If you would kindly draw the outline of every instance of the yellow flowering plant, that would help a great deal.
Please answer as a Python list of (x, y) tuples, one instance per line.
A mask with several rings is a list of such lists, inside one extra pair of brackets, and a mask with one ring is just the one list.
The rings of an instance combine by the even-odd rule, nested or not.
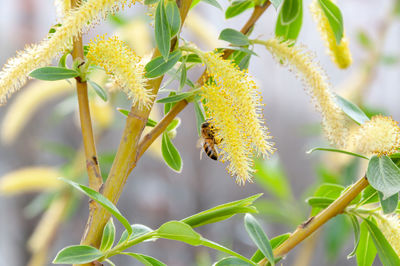
[[(12, 144), (37, 109), (47, 101), (63, 95), (63, 104), (77, 98), (77, 113), (83, 146), (76, 150), (62, 147), (61, 152), (67, 162), (60, 167), (32, 166), (8, 173), (0, 178), (0, 193), (6, 195), (39, 191), (48, 201), (40, 208), (45, 211), (27, 244), (32, 256), (29, 265), (45, 265), (58, 227), (66, 218), (70, 205), (77, 199), (76, 190), (89, 197), (89, 216), (79, 244), (65, 247), (56, 254), (53, 264), (96, 265), (106, 263), (113, 265), (114, 255), (126, 255), (146, 265), (166, 265), (157, 258), (126, 250), (143, 242), (164, 239), (179, 241), (192, 246), (204, 246), (230, 256), (218, 260), (214, 265), (274, 265), (283, 259), (291, 250), (330, 220), (348, 218), (355, 231), (355, 246), (348, 258), (355, 257), (360, 265), (371, 265), (377, 254), (383, 265), (400, 265), (399, 193), (400, 189), (400, 126), (392, 117), (379, 114), (367, 114), (350, 100), (335, 93), (327, 75), (310, 51), (296, 40), (302, 27), (303, 0), (255, 0), (234, 1), (224, 10), (227, 20), (251, 8), (252, 13), (240, 31), (230, 28), (221, 31), (218, 39), (229, 46), (208, 51), (201, 50), (199, 45), (188, 41), (181, 33), (187, 16), (193, 31), (212, 47), (221, 43), (199, 32), (195, 8), (199, 1), (145, 0), (152, 20), (125, 22), (119, 19), (119, 11), (135, 7), (136, 1), (118, 0), (56, 0), (57, 22), (41, 42), (29, 46), (7, 62), (0, 73), (0, 104), (5, 104), (12, 95), (22, 88), (29, 78), (38, 79), (18, 94), (5, 116), (0, 136), (4, 143)], [(141, 224), (132, 224), (116, 206), (129, 176), (147, 150), (157, 155), (175, 172), (181, 173), (185, 159), (175, 145), (180, 141), (176, 133), (183, 128), (178, 115), (186, 106), (193, 106), (201, 151), (218, 164), (225, 164), (228, 172), (243, 190), (256, 179), (266, 191), (273, 195), (273, 199), (258, 199), (261, 194), (220, 205), (179, 220), (164, 221), (156, 230)], [(255, 46), (270, 53), (279, 65), (286, 67), (300, 79), (321, 116), (323, 133), (331, 146), (314, 148), (310, 152), (320, 150), (336, 157), (325, 164), (334, 165), (340, 156), (365, 161), (366, 165), (360, 168), (363, 177), (353, 183), (356, 173), (352, 171), (346, 183), (341, 180), (324, 180), (306, 200), (311, 208), (311, 215), (303, 222), (302, 208), (294, 197), (281, 167), (269, 160), (277, 149), (266, 123), (270, 116), (263, 100), (261, 88), (249, 70), (250, 59), (256, 55)], [(338, 6), (330, 0), (314, 0), (310, 9), (329, 51), (332, 61), (342, 70), (353, 62), (344, 31), (344, 18)], [(222, 221), (238, 214), (244, 214), (244, 228), (257, 249), (251, 254), (242, 254), (202, 236), (193, 228)], [(104, 143), (103, 134), (115, 124), (114, 108), (124, 115), (125, 124), (117, 151), (110, 156), (107, 167), (99, 164), (106, 161), (97, 151), (96, 142)], [(274, 38), (252, 38), (251, 33), (257, 21), (272, 4), (277, 10)], [(277, 235), (270, 240), (253, 213), (277, 218), (277, 223), (299, 224), (293, 233)], [(84, 45), (83, 38), (101, 19), (112, 17), (120, 26), (115, 35), (103, 35), (93, 38)], [(119, 221), (125, 230), (117, 241), (115, 221)], [(345, 160), (338, 163), (339, 172), (354, 163)], [(117, 108), (120, 99), (129, 103), (130, 109)], [(192, 71), (203, 70), (196, 82), (192, 80)], [(147, 30), (153, 25), (155, 48)], [(223, 9), (218, 1), (204, 1), (218, 8)], [(162, 119), (156, 114), (160, 106), (165, 110)], [(49, 66), (54, 58), (58, 59), (58, 66)]]

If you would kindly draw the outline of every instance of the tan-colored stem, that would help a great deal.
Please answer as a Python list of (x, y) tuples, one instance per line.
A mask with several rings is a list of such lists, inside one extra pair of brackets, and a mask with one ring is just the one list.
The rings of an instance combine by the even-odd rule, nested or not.
[[(293, 232), (289, 238), (274, 250), (274, 257), (282, 257), (295, 247), (319, 228), (323, 225), (329, 220), (339, 214), (343, 212), (344, 210), (351, 202), (355, 198), (367, 187), (369, 183), (366, 177), (364, 176), (355, 183), (329, 206), (314, 217), (310, 217), (307, 221), (302, 224)], [(258, 263), (260, 265), (266, 265), (268, 261), (265, 258)]]
[[(98, 191), (102, 183), (102, 179), (98, 161), (93, 132), (88, 99), (87, 84), (86, 82), (81, 82), (80, 78), (76, 78), (77, 93), (78, 99), (79, 109), (79, 113), (82, 135), (83, 143), (85, 152), (87, 172), (88, 172), (89, 183), (89, 187), (93, 189)], [(72, 54), (73, 60), (84, 60), (84, 54), (82, 42), (82, 37), (80, 36), (74, 39), (73, 48)], [(72, 7), (76, 7), (77, 3), (77, 0), (71, 0)]]
[[(138, 151), (137, 149), (140, 137), (146, 124), (152, 106), (141, 110), (137, 105), (132, 106), (132, 107), (128, 117), (126, 123), (116, 155), (107, 180), (102, 190), (102, 194), (115, 204), (117, 203), (132, 167), (136, 162)], [(99, 247), (103, 229), (110, 216), (109, 212), (103, 208), (96, 208), (93, 214), (90, 213), (81, 243), (87, 245)], [(189, 10), (192, 0), (178, 0), (177, 4), (179, 8), (181, 17), (183, 23)], [(163, 77), (159, 77), (148, 82), (147, 87), (156, 96)], [(153, 58), (161, 55), (157, 49), (153, 55)], [(172, 45), (177, 41), (173, 38)]]

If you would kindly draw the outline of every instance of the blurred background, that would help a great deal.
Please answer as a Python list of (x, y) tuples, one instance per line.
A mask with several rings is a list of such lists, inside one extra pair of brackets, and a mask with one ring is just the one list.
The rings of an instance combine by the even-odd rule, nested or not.
[[(362, 167), (359, 162), (335, 155), (305, 154), (311, 147), (328, 145), (321, 137), (320, 118), (302, 84), (291, 72), (277, 64), (266, 50), (256, 47), (255, 51), (258, 55), (251, 58), (249, 72), (260, 86), (265, 104), (264, 115), (277, 149), (270, 160), (257, 162), (258, 171), (254, 183), (239, 187), (225, 170), (225, 165), (207, 158), (199, 159), (200, 150), (196, 146), (198, 138), (193, 108), (190, 104), (179, 116), (181, 120), (174, 143), (182, 155), (184, 166), (181, 174), (173, 172), (162, 160), (159, 143), (146, 153), (128, 179), (118, 207), (132, 223), (142, 223), (154, 229), (168, 220), (181, 219), (219, 204), (244, 198), (259, 193), (265, 193), (256, 203), (260, 213), (256, 216), (270, 237), (291, 231), (309, 216), (310, 208), (305, 201), (322, 181), (347, 185), (361, 176)], [(337, 2), (343, 13), (345, 29), (353, 57), (353, 65), (348, 70), (340, 70), (332, 63), (308, 10), (309, 1), (304, 1), (303, 25), (298, 42), (314, 52), (316, 59), (325, 70), (335, 91), (360, 105), (369, 114), (381, 113), (391, 115), (395, 120), (400, 121), (399, 101), (400, 97), (400, 20), (392, 15), (395, 1), (350, 0)], [(43, 172), (50, 176), (73, 172), (86, 184), (80, 153), (81, 137), (76, 111), (76, 100), (72, 89), (64, 80), (58, 91), (49, 89), (32, 104), (32, 94), (23, 95), (28, 86), (33, 92), (47, 90), (48, 86), (30, 81), (26, 87), (15, 93), (6, 105), (0, 107), (0, 119), (2, 138), (0, 145), (0, 177), (28, 167), (37, 167), (24, 170), (31, 176)], [(9, 178), (0, 184), (0, 265), (48, 265), (58, 251), (65, 246), (79, 243), (88, 215), (88, 199), (78, 194), (67, 195), (67, 200), (50, 204), (59, 184), (38, 185), (33, 181), (30, 189)], [(26, 45), (40, 41), (57, 22), (56, 9), (53, 0), (0, 0), (0, 65)], [(309, 241), (299, 246), (282, 261), (282, 265), (356, 265), (355, 258), (346, 260), (353, 247), (353, 235), (350, 222), (339, 216), (329, 223)], [(147, 8), (139, 3), (115, 17), (97, 24), (85, 37), (86, 42), (98, 34), (106, 33), (110, 36), (116, 32), (139, 53), (148, 54), (154, 46), (154, 39)], [(220, 31), (226, 27), (240, 29), (252, 12), (248, 11), (232, 19), (225, 21), (223, 11), (201, 2), (190, 14), (182, 35), (205, 50), (211, 50), (217, 47), (224, 47), (228, 44), (217, 40)], [(94, 117), (100, 164), (107, 174), (119, 142), (125, 118), (116, 108), (129, 109), (130, 105), (123, 94), (114, 93), (106, 105), (93, 96), (94, 108), (98, 115)], [(210, 265), (223, 255), (203, 247), (190, 247), (178, 242), (159, 240), (155, 242), (139, 244), (134, 251), (151, 255), (170, 265)], [(248, 257), (256, 251), (243, 226), (243, 215), (237, 215), (229, 220), (199, 228), (198, 232), (207, 238), (227, 246)], [(258, 22), (251, 36), (265, 39), (273, 37), (277, 11), (271, 6)], [(120, 257), (113, 260), (117, 265), (140, 265), (131, 258)], [(151, 117), (156, 120), (162, 117), (162, 106), (157, 106)], [(196, 68), (189, 72), (190, 78), (195, 81), (203, 69)], [(59, 221), (43, 221), (51, 209), (51, 215), (61, 217)], [(45, 228), (54, 228), (52, 232), (39, 231), (40, 224)], [(224, 8), (230, 4), (226, 1), (219, 1)], [(116, 222), (119, 235), (123, 229)], [(59, 209), (67, 209), (66, 213), (60, 213)], [(48, 239), (42, 244), (39, 239)]]

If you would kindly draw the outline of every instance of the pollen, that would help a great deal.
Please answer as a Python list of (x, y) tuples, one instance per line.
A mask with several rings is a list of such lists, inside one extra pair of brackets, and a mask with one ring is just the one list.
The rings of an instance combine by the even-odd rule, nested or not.
[(328, 48), (328, 53), (331, 57), (332, 60), (339, 68), (344, 69), (350, 66), (352, 62), (352, 57), (348, 45), (348, 41), (344, 33), (339, 45), (337, 42), (333, 31), (329, 23), (328, 19), (325, 15), (320, 5), (317, 0), (314, 0), (310, 6), (310, 10), (312, 14), (314, 19), (318, 25), (319, 30), (322, 38), (324, 40), (325, 44)]
[(144, 77), (144, 64), (141, 63), (141, 58), (134, 53), (134, 52), (115, 36), (107, 39), (102, 36), (90, 42), (87, 57), (93, 64), (103, 67), (107, 73), (112, 75), (113, 82), (117, 84), (134, 102), (139, 104), (139, 106), (148, 106), (151, 102), (152, 97), (149, 92), (145, 87), (146, 80)]
[(264, 43), (266, 47), (275, 57), (277, 61), (281, 62), (296, 74), (304, 83), (311, 95), (315, 103), (317, 109), (322, 115), (322, 122), (325, 133), (330, 142), (337, 145), (339, 147), (345, 147), (349, 129), (349, 124), (353, 122), (349, 119), (336, 103), (334, 95), (331, 91), (330, 84), (324, 72), (318, 64), (313, 61), (313, 56), (302, 47), (293, 46), (288, 42), (281, 42), (276, 39), (271, 39)]
[(29, 73), (36, 69), (44, 66), (50, 64), (52, 59), (62, 52), (68, 51), (71, 47), (71, 40), (89, 28), (92, 23), (105, 16), (110, 12), (116, 11), (119, 6), (124, 7), (128, 0), (88, 0), (82, 1), (79, 7), (72, 10), (63, 18), (61, 27), (57, 27), (56, 31), (47, 37), (38, 44), (27, 46), (24, 51), (17, 52), (17, 55), (13, 58), (9, 59), (3, 68), (0, 73), (0, 105), (5, 103), (8, 97), (22, 87), (25, 83)]
[(246, 72), (241, 70), (229, 60), (224, 60), (220, 54), (212, 53), (207, 53), (203, 55), (209, 76), (213, 78), (213, 81), (205, 85), (202, 90), (203, 96), (206, 102), (207, 112), (207, 117), (212, 117), (212, 122), (216, 130), (217, 139), (224, 140), (218, 145), (222, 150), (222, 157), (221, 161), (229, 161), (228, 171), (231, 175), (236, 176), (238, 184), (243, 184), (247, 181), (251, 181), (251, 175), (253, 163), (252, 157), (254, 153), (267, 157), (274, 152), (273, 143), (268, 141), (271, 137), (263, 119), (262, 110), (261, 95), (255, 82), (248, 76)]
[(380, 115), (376, 115), (371, 118), (371, 120), (366, 122), (360, 126), (359, 130), (354, 133), (351, 137), (351, 141), (352, 141), (356, 151), (362, 153), (366, 155), (370, 155), (374, 154), (379, 156), (382, 155), (389, 155), (395, 153), (400, 147), (400, 128), (397, 122), (390, 117)]

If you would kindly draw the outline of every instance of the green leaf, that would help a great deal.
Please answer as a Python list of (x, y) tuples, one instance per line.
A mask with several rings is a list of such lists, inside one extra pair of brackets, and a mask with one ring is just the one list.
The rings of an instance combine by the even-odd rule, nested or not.
[[(335, 200), (330, 198), (324, 197), (310, 197), (306, 199), (306, 201), (312, 208), (313, 206), (313, 211), (311, 215), (314, 215), (318, 213), (321, 209), (325, 208), (331, 204), (331, 203)], [(318, 211), (314, 211), (314, 208), (318, 208)]]
[(69, 246), (64, 248), (60, 251), (57, 253), (56, 257), (53, 262), (55, 264), (73, 264), (88, 263), (94, 261), (98, 259), (104, 255), (101, 251), (95, 248), (90, 246), (81, 245), (77, 245), (75, 246)]
[(249, 0), (245, 0), (243, 1), (235, 1), (226, 9), (225, 14), (225, 19), (233, 18), (234, 17), (242, 13), (246, 10), (253, 7), (254, 6), (254, 2)]
[(363, 204), (367, 204), (377, 202), (379, 202), (378, 191), (375, 189), (370, 185), (369, 185), (362, 191), (360, 203), (361, 201)]
[(351, 118), (358, 124), (362, 124), (370, 120), (366, 114), (357, 106), (353, 103), (340, 96), (336, 94), (336, 101), (340, 108)]
[(400, 260), (399, 256), (398, 256), (377, 226), (371, 221), (367, 219), (364, 219), (365, 222), (369, 232), (377, 250), (379, 258), (384, 266), (396, 266), (400, 265)]
[[(273, 238), (270, 241), (272, 250), (273, 250), (278, 247), (290, 237), (291, 233), (286, 233)], [(258, 249), (253, 255), (251, 259), (253, 262), (257, 262), (261, 261), (265, 257), (262, 252)]]
[(172, 121), (171, 122), (168, 126), (167, 125), (166, 132), (167, 132), (171, 131), (177, 128), (177, 126), (178, 128), (181, 122), (180, 118), (176, 118)]
[(229, 42), (234, 45), (241, 46), (249, 45), (249, 41), (246, 35), (236, 30), (229, 28), (227, 28), (222, 31), (219, 36), (219, 39), (222, 40)]
[(389, 157), (385, 156), (378, 157), (374, 155), (370, 160), (367, 171), (367, 177), (370, 184), (373, 188), (383, 193), (383, 200), (384, 200), (400, 191), (400, 169), (393, 162)]
[(362, 155), (355, 153), (343, 150), (331, 148), (326, 148), (319, 147), (311, 149), (305, 153), (310, 154), (314, 152), (315, 151), (327, 151), (341, 153), (349, 155), (356, 157), (362, 158), (368, 160), (370, 159)]
[(360, 30), (357, 33), (357, 39), (360, 44), (365, 48), (369, 50), (373, 48), (373, 42), (366, 31)]
[(179, 86), (179, 90), (182, 90), (183, 89), (185, 84), (186, 84), (187, 76), (187, 72), (186, 63), (182, 63), (182, 68), (181, 73)]
[[(155, 121), (150, 118), (148, 118), (148, 120), (146, 124), (146, 126), (153, 127), (155, 127), (157, 125), (157, 121)], [(131, 111), (125, 109), (119, 108), (116, 109), (122, 114), (127, 117), (129, 116), (129, 112)]]
[(202, 240), (201, 245), (218, 250), (219, 251), (232, 255), (238, 258), (251, 264), (252, 265), (258, 265), (256, 264), (245, 257), (223, 246), (219, 244), (209, 240), (202, 238)]
[(201, 235), (196, 232), (187, 224), (183, 222), (177, 221), (170, 221), (160, 226), (160, 228), (156, 230), (156, 232), (155, 237), (164, 238), (178, 241), (187, 243), (188, 244), (196, 246), (201, 245)]
[(178, 241), (186, 243), (190, 245), (197, 246), (201, 245), (215, 249), (221, 251), (239, 258), (252, 264), (252, 265), (256, 265), (248, 259), (237, 253), (219, 244), (204, 238), (199, 234), (192, 229), (189, 225), (183, 222), (179, 221), (170, 221), (162, 225), (161, 225), (159, 229), (155, 231), (155, 237), (162, 238)]
[(119, 241), (118, 244), (120, 244), (127, 240), (130, 241), (131, 241), (145, 234), (149, 233), (153, 231), (153, 229), (141, 224), (132, 224), (131, 227), (132, 233), (129, 235), (128, 231), (126, 230), (123, 232)]
[(228, 257), (220, 260), (214, 264), (212, 265), (215, 266), (245, 266), (254, 265), (247, 262), (235, 257)]
[(398, 193), (395, 194), (383, 200), (383, 194), (380, 192), (378, 192), (380, 203), (384, 214), (389, 214), (395, 211), (397, 208), (399, 200), (399, 196)]
[(107, 93), (105, 91), (102, 87), (93, 81), (89, 80), (88, 81), (88, 82), (94, 90), (97, 95), (104, 101), (106, 102), (108, 99)]
[(202, 109), (199, 102), (198, 101), (194, 101), (194, 107), (195, 113), (196, 123), (198, 134), (200, 137), (201, 129), (201, 124), (205, 121), (205, 117)]
[(240, 70), (244, 70), (248, 69), (251, 57), (251, 55), (250, 54), (246, 54), (243, 59), (239, 62), (238, 66)]
[(281, 4), (283, 0), (270, 0), (271, 4), (273, 5), (276, 10), (278, 9)]
[(331, 28), (335, 36), (335, 38), (338, 45), (340, 43), (343, 36), (343, 20), (342, 15), (340, 10), (332, 1), (328, 0), (319, 0), (319, 3), (324, 13), (327, 18)]
[(287, 25), (295, 21), (297, 17), (301, 15), (302, 13), (302, 2), (298, 0), (284, 0), (281, 11), (282, 16), (281, 16), (280, 20), (282, 24), (283, 25)]
[(169, 103), (178, 102), (191, 96), (195, 93), (192, 92), (182, 92), (184, 93), (175, 94), (161, 99), (157, 100), (157, 103)]
[(193, 215), (182, 220), (181, 221), (193, 227), (203, 226), (204, 225), (221, 221), (229, 218), (238, 213), (256, 213), (257, 211), (252, 205), (255, 200), (259, 198), (263, 194), (257, 194), (250, 197), (241, 200), (235, 201), (217, 206), (202, 212)]
[(153, 257), (138, 253), (127, 252), (124, 252), (119, 254), (131, 256), (136, 259), (142, 263), (147, 266), (167, 266), (164, 263), (154, 258)]
[(268, 260), (271, 264), (273, 266), (275, 265), (274, 254), (273, 256), (272, 248), (270, 242), (268, 238), (262, 229), (260, 225), (256, 219), (250, 214), (246, 214), (244, 219), (245, 225), (246, 230), (250, 237), (263, 254)]
[(360, 238), (358, 247), (356, 253), (357, 265), (360, 266), (370, 266), (372, 265), (374, 260), (377, 253), (377, 251), (372, 240), (365, 221), (363, 221), (360, 226)]
[(347, 256), (347, 259), (349, 259), (355, 256), (356, 254), (357, 249), (359, 244), (360, 238), (360, 225), (356, 216), (352, 214), (348, 214), (348, 216), (350, 219), (352, 223), (354, 231), (354, 248), (352, 252)]
[(215, 7), (221, 10), (223, 10), (221, 5), (219, 4), (217, 0), (202, 0), (202, 1)]
[(164, 160), (169, 167), (175, 171), (179, 173), (181, 172), (182, 168), (182, 160), (178, 150), (176, 148), (171, 141), (168, 135), (169, 134), (163, 133), (162, 141), (162, 145), (161, 147)]
[(155, 78), (162, 75), (172, 68), (174, 67), (174, 66), (178, 61), (181, 57), (181, 51), (177, 50), (177, 51), (172, 52), (169, 56), (168, 60), (165, 61), (163, 57), (161, 56), (155, 58), (145, 65), (145, 77), (148, 78)]
[(165, 7), (166, 16), (167, 16), (170, 28), (170, 37), (174, 37), (179, 31), (181, 26), (181, 19), (179, 9), (176, 3), (176, 1), (167, 1), (167, 3)]
[(66, 54), (65, 52), (59, 60), (58, 67), (65, 68), (66, 68), (66, 61), (67, 57), (70, 53), (71, 52), (66, 52)]
[(115, 238), (115, 228), (112, 217), (110, 218), (108, 222), (104, 228), (100, 247), (100, 251), (104, 252), (105, 251), (109, 250), (112, 246), (114, 242)]
[(283, 4), (277, 19), (275, 30), (275, 35), (284, 41), (292, 40), (296, 40), (300, 32), (302, 25), (303, 12), (302, 5), (302, 0), (284, 0)]
[(30, 73), (29, 76), (36, 79), (40, 80), (53, 81), (72, 78), (76, 77), (80, 74), (78, 72), (72, 69), (65, 68), (61, 67), (43, 67), (35, 70)]
[[(170, 26), (166, 12), (165, 7), (164, 1), (159, 1), (159, 2), (156, 9), (155, 16), (155, 38), (157, 46), (161, 54), (165, 61), (169, 60), (168, 59), (171, 46), (170, 42), (171, 38), (171, 31)], [(147, 68), (146, 71), (147, 73)]]
[(98, 203), (102, 206), (118, 219), (128, 231), (129, 235), (130, 234), (132, 233), (132, 229), (130, 224), (128, 220), (123, 216), (113, 203), (101, 194), (94, 190), (90, 188), (72, 181), (64, 178), (60, 178), (60, 179), (69, 184), (78, 190), (82, 192)]

